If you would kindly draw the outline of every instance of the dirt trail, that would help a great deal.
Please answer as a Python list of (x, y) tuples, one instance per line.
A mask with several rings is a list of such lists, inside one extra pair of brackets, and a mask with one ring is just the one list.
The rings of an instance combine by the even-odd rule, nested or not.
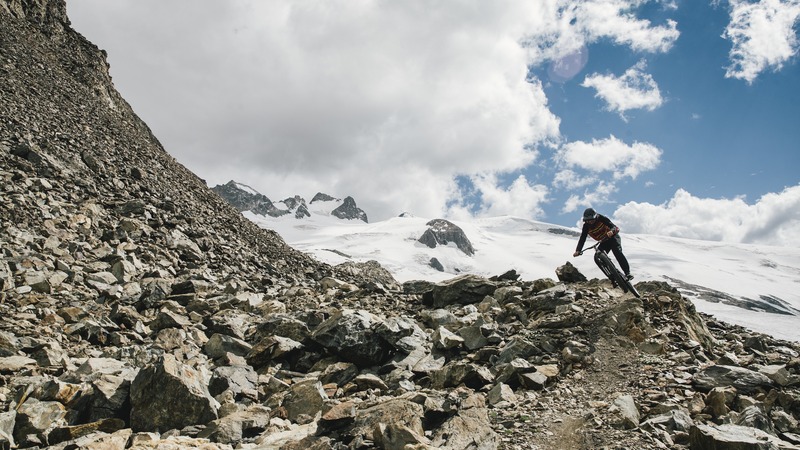
[[(638, 397), (636, 382), (643, 365), (638, 351), (629, 340), (620, 337), (600, 335), (598, 330), (593, 343), (592, 363), (569, 373), (554, 386), (536, 394), (529, 394), (516, 411), (516, 417), (511, 417), (510, 412), (504, 412), (506, 429), (501, 432), (501, 449), (532, 449), (536, 450), (569, 449), (611, 449), (650, 448), (654, 443), (635, 430), (623, 430), (616, 422), (613, 404), (615, 398), (621, 394), (629, 394)], [(613, 298), (596, 313), (595, 317), (619, 304), (627, 296)]]

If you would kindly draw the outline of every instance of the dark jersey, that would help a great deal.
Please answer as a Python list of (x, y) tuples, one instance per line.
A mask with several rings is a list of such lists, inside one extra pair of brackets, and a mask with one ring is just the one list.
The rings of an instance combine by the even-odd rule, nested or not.
[(595, 220), (586, 222), (584, 222), (581, 235), (579, 239), (576, 251), (580, 252), (583, 248), (587, 235), (598, 241), (607, 236), (609, 231), (613, 231), (614, 235), (619, 232), (619, 228), (617, 227), (605, 216), (598, 214)]

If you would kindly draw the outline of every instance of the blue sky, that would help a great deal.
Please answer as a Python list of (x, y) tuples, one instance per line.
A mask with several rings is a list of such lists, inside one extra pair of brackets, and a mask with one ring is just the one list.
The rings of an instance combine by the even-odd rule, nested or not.
[[(639, 16), (658, 24), (670, 19), (677, 22), (680, 35), (669, 51), (657, 54), (638, 52), (607, 42), (598, 42), (588, 46), (588, 60), (583, 70), (569, 81), (549, 81), (545, 88), (553, 112), (561, 118), (561, 133), (569, 140), (589, 140), (613, 135), (628, 142), (637, 141), (651, 143), (664, 152), (657, 168), (623, 184), (603, 208), (613, 210), (617, 204), (630, 201), (662, 203), (670, 199), (679, 187), (701, 197), (728, 198), (743, 196), (752, 203), (765, 194), (798, 184), (800, 163), (800, 129), (795, 125), (800, 113), (800, 68), (794, 56), (779, 71), (767, 70), (751, 81), (725, 76), (732, 44), (722, 36), (731, 19), (728, 5), (697, 1), (682, 1), (675, 10), (652, 2), (639, 11)], [(626, 113), (627, 121), (614, 112), (605, 111), (606, 101), (595, 97), (595, 91), (581, 85), (588, 74), (621, 74), (642, 60), (663, 96), (663, 104), (652, 111), (637, 109)], [(547, 209), (549, 216), (568, 223), (571, 216), (557, 210), (559, 201)], [(551, 80), (546, 67), (537, 67), (532, 72), (543, 79)]]
[(574, 226), (587, 205), (611, 216), (625, 231), (727, 241), (797, 246), (800, 241), (800, 157), (797, 153), (800, 73), (797, 60), (800, 0), (559, 0), (475, 2), (304, 0), (243, 1), (69, 0), (68, 13), (74, 28), (107, 52), (114, 84), (173, 156), (213, 186), (234, 178), (277, 200), (298, 194), (309, 199), (317, 192), (353, 197), (375, 222), (407, 211), (422, 217), (466, 218), (480, 216), (511, 215)]

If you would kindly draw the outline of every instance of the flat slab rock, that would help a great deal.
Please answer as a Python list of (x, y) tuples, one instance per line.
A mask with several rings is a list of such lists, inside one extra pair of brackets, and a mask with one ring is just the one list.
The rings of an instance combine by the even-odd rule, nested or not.
[(728, 424), (722, 425), (706, 425), (700, 424), (693, 427), (690, 432), (690, 449), (736, 450), (781, 450), (798, 449), (798, 447), (790, 443), (783, 441), (776, 437), (758, 429), (749, 427)]

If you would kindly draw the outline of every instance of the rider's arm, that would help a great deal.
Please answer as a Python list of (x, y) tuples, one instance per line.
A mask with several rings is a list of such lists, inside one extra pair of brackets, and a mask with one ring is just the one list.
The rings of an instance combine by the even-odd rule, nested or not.
[(598, 219), (609, 228), (609, 229), (612, 233), (610, 237), (614, 235), (619, 234), (619, 228), (611, 222), (609, 218), (605, 216), (601, 215), (598, 215)]
[(582, 250), (586, 240), (588, 232), (588, 228), (586, 224), (584, 224), (582, 230), (576, 249), (576, 253), (580, 253)]

